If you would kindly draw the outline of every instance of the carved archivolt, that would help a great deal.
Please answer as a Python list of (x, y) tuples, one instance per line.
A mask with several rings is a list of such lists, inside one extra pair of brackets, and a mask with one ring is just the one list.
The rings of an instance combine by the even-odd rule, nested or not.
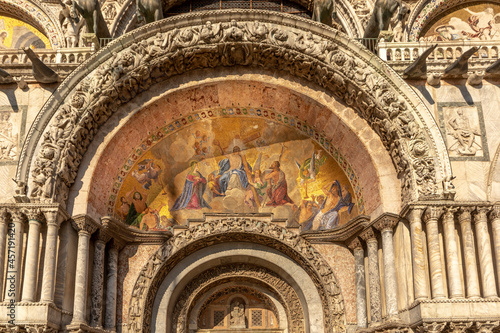
[[(272, 289), (274, 293), (279, 295), (279, 301), (286, 310), (287, 318), (289, 324), (288, 328), (290, 333), (303, 333), (305, 329), (304, 313), (298, 296), (294, 289), (277, 274), (265, 268), (247, 264), (232, 264), (230, 265), (222, 265), (206, 271), (193, 278), (192, 282), (186, 286), (181, 294), (175, 302), (174, 311), (172, 317), (172, 328), (171, 332), (183, 333), (187, 331), (188, 319), (196, 301), (199, 297), (216, 284), (221, 284), (230, 281), (236, 283), (239, 281), (251, 279), (254, 284), (264, 284), (266, 289)], [(274, 308), (274, 313), (278, 313), (274, 306), (267, 298), (262, 301), (267, 303), (270, 308)], [(205, 303), (221, 295), (216, 293), (210, 298)], [(230, 286), (229, 290), (234, 290)], [(248, 287), (243, 289), (250, 290)]]
[(54, 17), (50, 10), (43, 8), (43, 4), (37, 4), (33, 1), (21, 0), (2, 0), (0, 3), (0, 11), (7, 13), (17, 18), (30, 24), (42, 32), (45, 33), (49, 40), (53, 49), (64, 47), (65, 44), (64, 39), (64, 35), (56, 17)]
[[(129, 332), (150, 332), (151, 317), (154, 298), (160, 285), (170, 271), (181, 259), (194, 252), (207, 246), (230, 241), (251, 242), (265, 245), (284, 253), (300, 265), (309, 275), (314, 283), (322, 302), (325, 332), (343, 332), (345, 328), (345, 318), (343, 300), (339, 286), (332, 270), (317, 251), (305, 240), (293, 232), (269, 222), (245, 218), (227, 218), (216, 221), (208, 221), (188, 229), (168, 240), (149, 260), (141, 271), (133, 289), (130, 302), (128, 322), (129, 326)], [(292, 300), (293, 296), (290, 290), (283, 286), (278, 287), (278, 275), (267, 276), (277, 284), (269, 283), (286, 299)], [(267, 274), (265, 270), (259, 269), (255, 270), (249, 265), (242, 265), (240, 271), (243, 276), (253, 276), (261, 279), (263, 274)], [(231, 276), (230, 270), (225, 271), (222, 266), (219, 272), (221, 276)], [(210, 283), (210, 274), (206, 274), (206, 282)], [(188, 312), (179, 317), (184, 319)], [(253, 270), (254, 273), (242, 274)], [(202, 276), (199, 281), (205, 281)], [(295, 306), (288, 307), (295, 310)], [(298, 321), (295, 326), (300, 326)], [(239, 267), (233, 264), (233, 268)]]
[[(389, 67), (379, 61), (358, 43), (347, 39), (340, 33), (312, 21), (259, 11), (227, 11), (225, 15), (206, 12), (182, 15), (150, 24), (120, 38), (85, 62), (76, 73), (71, 74), (49, 100), (35, 120), (28, 136), (18, 168), (17, 179), (19, 186), (25, 186), (29, 170), (31, 174), (29, 197), (36, 202), (56, 202), (65, 203), (70, 186), (74, 183), (83, 155), (100, 126), (120, 107), (154, 84), (195, 69), (223, 66), (246, 66), (280, 70), (311, 81), (325, 88), (360, 114), (377, 133), (391, 156), (401, 181), (404, 201), (426, 198), (437, 198), (442, 194), (441, 181), (445, 174), (452, 174), (447, 156), (436, 152), (445, 150), (444, 141), (432, 116), (421, 100)], [(37, 149), (38, 151), (30, 171), (30, 161)]]

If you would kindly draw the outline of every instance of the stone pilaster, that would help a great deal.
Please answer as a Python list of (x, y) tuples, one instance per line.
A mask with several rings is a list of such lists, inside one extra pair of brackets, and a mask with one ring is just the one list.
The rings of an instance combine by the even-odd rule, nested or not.
[(479, 298), (481, 294), (480, 293), (479, 280), (477, 267), (475, 250), (471, 222), (471, 213), (474, 208), (468, 207), (462, 207), (459, 213), (459, 221), (462, 233), (462, 244), (464, 252), (465, 265), (466, 281), (467, 298)]
[(367, 328), (367, 311), (366, 288), (365, 270), (364, 259), (364, 251), (361, 242), (358, 237), (349, 243), (349, 248), (353, 251), (354, 255), (355, 263), (355, 273), (356, 295), (356, 307), (357, 323), (358, 327), (363, 328)]
[(362, 232), (361, 236), (367, 244), (368, 260), (368, 274), (370, 293), (370, 311), (371, 317), (370, 324), (381, 322), (382, 318), (381, 297), (381, 284), (379, 272), (378, 251), (378, 243), (375, 232), (373, 228), (369, 228)]
[(455, 232), (455, 225), (454, 214), (458, 209), (449, 207), (445, 207), (445, 213), (443, 217), (443, 223), (444, 239), (446, 254), (446, 263), (448, 276), (449, 296), (451, 298), (460, 298), (464, 297), (464, 292), (461, 281), (459, 261), (457, 242)]
[(26, 251), (25, 271), (24, 274), (22, 296), (22, 301), (31, 302), (35, 300), (36, 287), (37, 283), (38, 262), (39, 256), (39, 246), (41, 222), (42, 222), (43, 218), (39, 209), (31, 209), (27, 213), (29, 223), (28, 236)]
[(95, 247), (93, 265), (93, 272), (91, 292), (91, 326), (95, 327), (102, 328), (103, 300), (104, 276), (105, 252), (106, 243), (109, 241), (110, 237), (106, 230), (101, 229), (98, 233), (99, 233), (98, 237), (95, 243)]
[(58, 233), (60, 222), (58, 210), (44, 210), (43, 213), (45, 217), (47, 225), (46, 243), (44, 259), (44, 266), (42, 280), (42, 287), (41, 302), (54, 302), (55, 275), (56, 271), (57, 243), (58, 239)]
[(71, 325), (87, 324), (86, 315), (87, 285), (89, 258), (89, 244), (91, 235), (97, 230), (97, 224), (86, 216), (80, 216), (71, 221), (73, 226), (78, 232), (78, 239), (77, 262), (75, 278), (75, 291), (73, 313), (73, 318)]
[(425, 269), (424, 240), (423, 238), (421, 217), (422, 215), (422, 209), (412, 209), (409, 214), (410, 230), (412, 256), (413, 260), (413, 279), (415, 298), (417, 300), (428, 299), (428, 285)]
[(481, 282), (483, 289), (483, 297), (487, 298), (498, 297), (497, 293), (494, 270), (492, 253), (487, 221), (487, 214), (491, 208), (483, 207), (478, 207), (477, 212), (474, 217), (478, 253), (481, 276)]
[(424, 219), (426, 226), (429, 261), (431, 284), (432, 298), (445, 298), (442, 267), (438, 227), (438, 220), (442, 213), (442, 209), (432, 206), (427, 208), (424, 214)]
[(11, 213), (12, 223), (9, 223), (8, 229), (9, 231), (7, 245), (8, 250), (7, 269), (7, 273), (5, 289), (5, 300), (10, 301), (19, 301), (21, 298), (20, 292), (21, 272), (23, 241), (23, 233), (25, 217), (20, 211), (14, 211)]
[[(0, 286), (3, 286), (4, 281), (4, 277), (5, 265), (4, 267), (5, 260), (7, 239), (8, 237), (7, 232), (9, 220), (9, 217), (6, 210), (0, 210)], [(3, 289), (4, 288), (0, 288), (0, 301), (2, 301), (4, 296)]]
[(500, 291), (500, 204), (496, 204), (498, 205), (494, 205), (489, 216), (491, 223), (492, 227), (493, 239), (496, 267), (497, 278), (496, 279), (498, 284), (497, 287)]
[(396, 317), (398, 314), (397, 291), (397, 278), (396, 273), (394, 252), (393, 237), (393, 230), (399, 221), (399, 216), (386, 215), (375, 222), (374, 226), (381, 232), (382, 238), (382, 244), (384, 263), (384, 272), (385, 294), (386, 309), (388, 317)]
[[(115, 239), (114, 239), (108, 253), (108, 263), (107, 278), (106, 301), (105, 308), (106, 306), (104, 328), (110, 331), (116, 331), (116, 319), (117, 297), (117, 284), (118, 258), (119, 252), (123, 245)], [(366, 314), (366, 307), (365, 312)]]

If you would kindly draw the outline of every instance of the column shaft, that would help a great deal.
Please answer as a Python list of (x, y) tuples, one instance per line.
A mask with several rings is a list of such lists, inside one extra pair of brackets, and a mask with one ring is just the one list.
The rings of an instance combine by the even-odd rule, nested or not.
[(464, 297), (464, 293), (461, 281), (460, 271), (457, 242), (456, 240), (454, 216), (456, 209), (450, 208), (446, 208), (446, 210), (443, 221), (443, 226), (446, 255), (446, 263), (448, 275), (449, 295), (450, 298), (460, 298)]
[(95, 244), (95, 248), (93, 266), (92, 288), (91, 293), (91, 326), (98, 327), (102, 327), (103, 291), (104, 268), (105, 252), (105, 248), (106, 244), (103, 240), (98, 240)]
[(445, 298), (443, 279), (441, 256), (439, 240), (438, 223), (438, 219), (441, 211), (431, 207), (426, 209), (425, 217), (427, 234), (427, 238), (429, 261), (431, 284), (432, 298)]
[(370, 298), (371, 322), (379, 322), (382, 320), (381, 297), (380, 274), (379, 272), (378, 253), (378, 243), (376, 239), (372, 238), (367, 241), (368, 257), (369, 276)]
[(77, 262), (75, 280), (75, 290), (73, 314), (73, 319), (72, 323), (80, 324), (81, 323), (86, 323), (86, 311), (87, 289), (88, 267), (90, 234), (80, 230), (78, 238)]
[(480, 263), (481, 279), (483, 290), (483, 297), (490, 298), (497, 297), (497, 292), (495, 279), (491, 245), (487, 222), (487, 213), (489, 209), (482, 208), (478, 208), (478, 212), (475, 216), (475, 226), (479, 259)]
[[(0, 216), (0, 286), (3, 286), (4, 278), (5, 264), (4, 266), (5, 261), (7, 234), (8, 223), (7, 216), (5, 212), (2, 212)], [(4, 296), (3, 292), (3, 288), (0, 288), (0, 303), (3, 299), (3, 295)]]
[(496, 267), (498, 290), (500, 290), (500, 205), (495, 205), (490, 215), (490, 221), (491, 219), (493, 238)]
[(415, 298), (417, 300), (428, 299), (428, 294), (427, 290), (428, 286), (425, 270), (425, 260), (423, 243), (422, 224), (421, 220), (422, 210), (420, 209), (413, 209), (410, 213), (410, 230), (413, 264), (413, 278)]
[(22, 300), (24, 301), (33, 302), (35, 297), (37, 277), (38, 267), (38, 263), (40, 231), (41, 224), (38, 220), (30, 218), (29, 223), (28, 238), (27, 245), (25, 273), (24, 278), (23, 285)]
[(461, 211), (459, 215), (459, 220), (461, 228), (463, 244), (465, 264), (467, 298), (476, 298), (480, 297), (479, 279), (478, 274), (474, 244), (471, 223), (471, 208), (466, 208)]
[[(107, 282), (106, 305), (105, 320), (105, 324), (104, 326), (106, 330), (116, 330), (116, 316), (117, 282), (118, 258), (118, 251), (117, 247), (113, 245), (110, 250), (108, 260)], [(365, 306), (365, 318), (366, 316), (366, 304)]]
[(5, 295), (5, 299), (9, 301), (18, 301), (21, 299), (20, 294), (21, 266), (23, 238), (23, 219), (20, 213), (16, 212), (12, 214), (12, 223), (9, 223), (8, 230), (10, 233), (8, 236), (7, 249), (8, 247), (7, 253), (8, 257), (7, 262), (7, 271)]
[(397, 295), (397, 281), (395, 265), (393, 242), (393, 230), (388, 228), (382, 230), (382, 242), (384, 262), (384, 273), (386, 310), (388, 316), (397, 316), (398, 312)]
[(44, 258), (44, 264), (42, 280), (42, 287), (41, 302), (54, 302), (54, 294), (55, 278), (56, 268), (57, 246), (59, 225), (57, 221), (57, 212), (46, 212), (45, 214), (47, 222), (47, 227), (46, 242)]

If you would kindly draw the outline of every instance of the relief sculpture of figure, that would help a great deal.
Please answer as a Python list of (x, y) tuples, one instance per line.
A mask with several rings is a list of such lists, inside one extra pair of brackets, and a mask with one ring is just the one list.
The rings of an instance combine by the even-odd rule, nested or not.
[(479, 132), (474, 130), (471, 126), (468, 117), (464, 114), (462, 109), (457, 109), (456, 111), (457, 115), (449, 120), (448, 124), (451, 128), (451, 135), (457, 140), (458, 146), (455, 144), (450, 146), (450, 150), (456, 150), (459, 154), (464, 155), (475, 155), (476, 153), (481, 147), (478, 143), (475, 142), (475, 135), (479, 136), (481, 134)]
[(231, 312), (230, 325), (231, 328), (246, 328), (245, 321), (245, 313), (244, 306), (242, 305), (238, 302), (236, 302)]
[(163, 19), (163, 14), (161, 0), (137, 0), (136, 3), (137, 13), (137, 17), (138, 21), (144, 21), (145, 23), (149, 23), (157, 21)]
[(107, 38), (111, 37), (107, 26), (100, 8), (100, 4), (98, 0), (74, 0), (73, 3), (74, 10), (78, 11), (78, 12), (85, 20), (87, 29), (87, 33), (94, 33), (98, 39)]

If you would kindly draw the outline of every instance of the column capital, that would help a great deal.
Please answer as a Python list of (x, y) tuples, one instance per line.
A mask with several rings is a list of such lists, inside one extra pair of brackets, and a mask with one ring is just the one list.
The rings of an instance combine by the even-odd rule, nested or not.
[(443, 213), (443, 209), (440, 207), (432, 206), (428, 206), (430, 207), (427, 207), (424, 213), (423, 218), (424, 222), (427, 223), (433, 220), (437, 221), (441, 216)]
[(430, 323), (423, 323), (421, 327), (420, 325), (417, 329), (417, 332), (421, 332), (432, 333), (438, 333), (443, 331), (447, 325), (447, 322), (434, 322)]
[(459, 211), (458, 219), (460, 224), (467, 222), (471, 222), (471, 214), (475, 209), (475, 207), (461, 207)]
[(3, 208), (1, 209), (0, 210), (0, 224), (7, 224), (9, 220), (9, 211), (7, 209)]
[(489, 213), (491, 219), (493, 220), (496, 219), (500, 219), (500, 204), (496, 204), (491, 207), (490, 215)]
[(36, 221), (40, 223), (44, 220), (44, 216), (39, 208), (30, 208), (25, 210), (25, 214), (27, 217), (29, 221)]
[(458, 209), (457, 207), (453, 207), (448, 206), (444, 207), (444, 221), (445, 223), (449, 221), (454, 221), (454, 216)]
[(390, 230), (392, 231), (399, 221), (399, 216), (386, 214), (376, 220), (373, 224), (373, 225), (377, 230), (381, 231), (386, 230)]
[(360, 236), (365, 242), (376, 241), (377, 241), (376, 235), (375, 231), (373, 227), (369, 227), (363, 231), (360, 235)]
[(11, 217), (13, 222), (18, 222), (22, 223), (26, 222), (27, 218), (24, 210), (20, 209), (16, 209), (12, 211), (11, 212)]
[(42, 209), (42, 212), (45, 217), (45, 218), (47, 225), (54, 224), (58, 227), (59, 227), (62, 221), (62, 216), (59, 211), (58, 209)]
[(111, 245), (111, 250), (115, 249), (115, 250), (119, 252), (121, 250), (126, 246), (126, 242), (119, 238), (115, 237), (113, 237)]
[(97, 242), (100, 242), (105, 243), (109, 242), (112, 237), (108, 228), (102, 227), (98, 229), (97, 236)]
[(487, 222), (487, 216), (490, 211), (491, 211), (491, 207), (483, 206), (478, 206), (474, 214), (474, 222), (476, 223)]
[(452, 333), (463, 333), (465, 332), (472, 327), (473, 323), (474, 322), (451, 322), (449, 326)]
[(98, 229), (99, 225), (89, 217), (86, 215), (81, 215), (71, 219), (71, 223), (73, 227), (78, 233), (79, 235), (82, 234), (86, 234), (91, 235)]
[(361, 241), (359, 238), (360, 237), (355, 237), (355, 238), (351, 240), (348, 244), (348, 247), (353, 251), (357, 249), (363, 249)]
[(477, 332), (484, 333), (490, 333), (496, 328), (500, 326), (500, 321), (487, 321), (485, 322), (476, 322), (475, 325)]
[(423, 208), (414, 208), (410, 210), (407, 215), (409, 220), (410, 224), (421, 221), (422, 214), (423, 212)]

